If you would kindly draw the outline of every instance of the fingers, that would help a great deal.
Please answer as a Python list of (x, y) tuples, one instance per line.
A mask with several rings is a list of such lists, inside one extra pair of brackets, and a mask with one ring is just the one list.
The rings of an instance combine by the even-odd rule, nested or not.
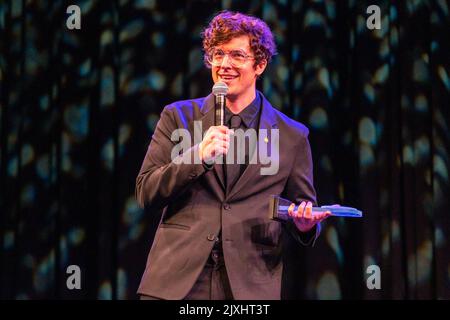
[(303, 218), (305, 217), (304, 212), (306, 204), (305, 200), (304, 202), (303, 200), (300, 204), (296, 213), (296, 217), (299, 218)]
[(312, 217), (312, 203), (308, 201), (306, 204), (306, 206), (304, 212), (304, 217), (307, 219), (311, 219)]
[(201, 143), (201, 147), (200, 154), (201, 159), (207, 162), (214, 161), (219, 156), (227, 154), (230, 147), (230, 136), (232, 133), (228, 127), (224, 126), (211, 126), (208, 130), (204, 138)]
[(294, 210), (296, 204), (292, 203), (288, 208), (288, 215), (297, 219), (308, 220), (314, 222), (319, 222), (327, 218), (331, 215), (331, 211), (317, 212), (313, 212), (312, 209), (313, 206), (311, 202), (302, 201), (298, 207), (297, 206), (297, 210)]
[(216, 147), (216, 146), (220, 146), (226, 148), (224, 149), (228, 150), (230, 143), (230, 134), (228, 128), (226, 127), (220, 126), (222, 127), (216, 127), (216, 130), (212, 131), (208, 137), (207, 138), (208, 142)]
[(210, 127), (205, 135), (205, 136), (212, 135), (210, 136), (219, 135), (228, 135), (228, 136), (233, 133), (233, 130), (232, 130), (225, 126), (213, 126), (211, 127)]
[(294, 210), (293, 210), (295, 206), (295, 205), (293, 202), (288, 208), (288, 213), (290, 217), (294, 217)]
[(313, 218), (312, 209), (312, 203), (310, 202), (302, 201), (298, 207), (297, 206), (297, 210), (294, 210), (295, 204), (293, 203), (289, 206), (288, 211), (289, 216), (291, 216), (297, 218), (304, 218), (309, 219)]
[(209, 128), (203, 140), (207, 144), (218, 142), (229, 142), (230, 140), (231, 130), (227, 128), (229, 127), (223, 126), (214, 126)]
[(219, 142), (229, 142), (230, 140), (230, 139), (229, 135), (220, 132), (214, 131), (216, 132), (212, 132), (209, 136), (205, 137), (205, 140), (210, 143)]
[(298, 210), (294, 210), (294, 204), (291, 204), (291, 205), (288, 209), (289, 216), (296, 217), (294, 218), (314, 221), (321, 221), (327, 218), (331, 215), (331, 211), (317, 212), (313, 212), (312, 210), (312, 206), (313, 208), (312, 202), (308, 201), (308, 202), (304, 201), (302, 202), (301, 202), (297, 209)]
[(294, 210), (294, 204), (291, 204), (288, 209), (289, 216), (294, 217), (294, 222), (300, 231), (305, 232), (311, 230), (314, 226), (330, 216), (331, 212), (330, 211), (318, 212), (313, 212), (312, 207), (312, 202), (308, 201), (302, 201), (296, 210)]
[(302, 201), (300, 204), (296, 213), (296, 217), (299, 218), (312, 219), (313, 215), (312, 214), (312, 203), (310, 202)]
[(210, 149), (205, 150), (208, 152), (209, 150), (212, 157), (217, 157), (223, 154), (226, 154), (228, 150), (228, 147), (223, 146), (219, 145), (215, 145), (217, 146), (211, 146)]
[(324, 212), (320, 212), (314, 213), (314, 216), (313, 214), (315, 220), (319, 222), (323, 221), (324, 220), (330, 216), (331, 214), (331, 212), (330, 211), (326, 211)]
[(229, 149), (230, 143), (229, 141), (223, 140), (215, 140), (210, 144), (213, 148), (217, 149), (219, 148), (223, 148), (227, 150)]
[(226, 126), (211, 126), (207, 131), (206, 136), (209, 133), (216, 132), (220, 132), (226, 134), (231, 133), (228, 131), (232, 131)]
[(229, 137), (232, 133), (230, 131), (226, 131), (224, 132), (219, 130), (215, 130), (211, 132), (210, 135), (211, 138), (216, 138), (229, 139)]

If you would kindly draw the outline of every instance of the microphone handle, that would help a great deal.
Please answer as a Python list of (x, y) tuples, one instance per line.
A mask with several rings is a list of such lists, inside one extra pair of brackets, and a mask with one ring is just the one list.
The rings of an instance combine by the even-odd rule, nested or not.
[(217, 126), (221, 125), (220, 126), (224, 125), (224, 118), (225, 96), (223, 95), (216, 95), (215, 98), (216, 98), (216, 102), (215, 104), (216, 108), (215, 113), (215, 125)]

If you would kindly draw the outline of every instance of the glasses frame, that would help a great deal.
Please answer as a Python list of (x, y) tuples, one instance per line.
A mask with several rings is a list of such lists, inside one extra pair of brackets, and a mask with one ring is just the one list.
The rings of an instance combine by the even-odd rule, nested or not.
[[(239, 68), (244, 66), (248, 61), (253, 59), (254, 61), (255, 57), (253, 56), (248, 54), (242, 50), (241, 49), (237, 49), (225, 51), (225, 50), (218, 48), (212, 48), (208, 53), (206, 56), (207, 58), (208, 63), (212, 66), (218, 66), (222, 65), (223, 61), (227, 55), (231, 65), (236, 68)], [(240, 64), (236, 65), (236, 64), (230, 56), (230, 53), (235, 52), (237, 51), (241, 53), (245, 56), (245, 61)], [(220, 63), (214, 63), (213, 60), (213, 54), (216, 50), (220, 50), (224, 53), (224, 57)]]

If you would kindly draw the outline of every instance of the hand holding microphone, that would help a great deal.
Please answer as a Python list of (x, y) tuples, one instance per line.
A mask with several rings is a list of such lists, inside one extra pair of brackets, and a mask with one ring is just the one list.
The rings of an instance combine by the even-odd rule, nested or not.
[(226, 84), (222, 82), (218, 82), (213, 86), (212, 91), (215, 97), (215, 125), (210, 127), (199, 146), (199, 155), (201, 160), (208, 164), (214, 163), (217, 157), (227, 154), (230, 144), (230, 135), (234, 132), (224, 125), (225, 109), (225, 98), (228, 91), (228, 88)]
[(232, 134), (232, 130), (225, 126), (211, 126), (208, 130), (205, 136), (202, 141), (199, 145), (199, 154), (201, 160), (208, 164), (212, 164), (215, 162), (216, 158), (222, 155), (227, 155), (230, 144), (230, 135)]

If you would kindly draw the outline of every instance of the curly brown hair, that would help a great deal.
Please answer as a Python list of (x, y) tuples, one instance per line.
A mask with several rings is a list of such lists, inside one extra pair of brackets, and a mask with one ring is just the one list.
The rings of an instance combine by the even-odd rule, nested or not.
[(213, 18), (201, 34), (203, 39), (204, 62), (207, 67), (211, 68), (210, 64), (207, 60), (207, 56), (211, 49), (219, 45), (227, 42), (236, 37), (243, 35), (248, 35), (250, 42), (250, 47), (255, 58), (255, 66), (259, 65), (265, 59), (268, 64), (276, 53), (276, 47), (273, 34), (267, 24), (259, 18), (237, 12), (226, 11), (222, 11)]

